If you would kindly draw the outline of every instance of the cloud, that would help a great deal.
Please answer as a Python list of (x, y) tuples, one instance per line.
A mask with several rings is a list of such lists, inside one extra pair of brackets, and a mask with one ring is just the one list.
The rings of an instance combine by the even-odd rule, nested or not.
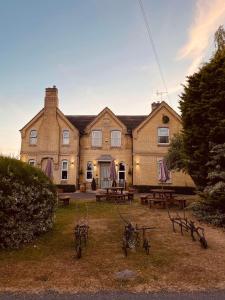
[(179, 51), (177, 57), (179, 59), (192, 59), (192, 62), (188, 70), (188, 75), (194, 72), (200, 64), (205, 56), (207, 51), (209, 47), (210, 39), (219, 26), (224, 23), (225, 19), (225, 0), (196, 0), (196, 8), (194, 18), (188, 32), (189, 37), (187, 42)]

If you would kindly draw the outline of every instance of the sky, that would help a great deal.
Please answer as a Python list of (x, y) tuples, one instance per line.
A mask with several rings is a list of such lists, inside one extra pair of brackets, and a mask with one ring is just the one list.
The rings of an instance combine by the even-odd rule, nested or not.
[(18, 155), (21, 141), (19, 130), (43, 108), (45, 88), (56, 85), (59, 91), (59, 106), (64, 114), (98, 114), (106, 105), (116, 114), (149, 114), (151, 110), (151, 102), (161, 100), (161, 96), (157, 95), (157, 91), (162, 92), (168, 91), (168, 94), (162, 94), (162, 98), (179, 113), (179, 97), (187, 76), (198, 70), (202, 63), (208, 60), (214, 51), (214, 33), (220, 25), (225, 25), (225, 0), (142, 0), (145, 11), (150, 27), (152, 37), (165, 81), (166, 86), (163, 84), (152, 46), (150, 42), (138, 0), (0, 0), (0, 153), (8, 155)]

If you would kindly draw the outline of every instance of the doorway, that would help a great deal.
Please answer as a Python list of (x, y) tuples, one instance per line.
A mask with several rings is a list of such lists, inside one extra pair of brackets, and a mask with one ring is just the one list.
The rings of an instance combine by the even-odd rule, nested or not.
[(110, 178), (110, 163), (108, 162), (101, 162), (100, 165), (100, 188), (106, 188), (111, 187), (111, 183), (112, 185)]

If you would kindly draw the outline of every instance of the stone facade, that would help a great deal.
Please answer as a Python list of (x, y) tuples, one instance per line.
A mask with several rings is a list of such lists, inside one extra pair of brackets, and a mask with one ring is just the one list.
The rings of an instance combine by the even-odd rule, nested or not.
[[(172, 136), (181, 130), (181, 121), (179, 115), (164, 102), (155, 104), (153, 111), (149, 115), (143, 116), (117, 116), (108, 108), (103, 109), (97, 116), (66, 116), (58, 109), (58, 91), (56, 87), (46, 89), (45, 102), (44, 108), (24, 127), (21, 130), (21, 159), (45, 170), (47, 162), (50, 158), (52, 164), (53, 174), (53, 179), (56, 184), (73, 184), (77, 185), (85, 182), (89, 187), (93, 178), (95, 178), (98, 187), (106, 187), (111, 184), (109, 177), (109, 166), (111, 161), (115, 160), (118, 184), (155, 186), (159, 185), (157, 164), (158, 160), (164, 157), (166, 153)], [(188, 175), (179, 172), (173, 172), (170, 179), (167, 184), (170, 186), (195, 186)]]

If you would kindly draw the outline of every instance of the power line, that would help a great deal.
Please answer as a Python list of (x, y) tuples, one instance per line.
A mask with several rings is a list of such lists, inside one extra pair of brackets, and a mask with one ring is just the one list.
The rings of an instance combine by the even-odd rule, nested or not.
[(144, 22), (146, 27), (149, 40), (151, 44), (152, 48), (155, 58), (159, 71), (160, 75), (165, 91), (167, 94), (167, 95), (169, 99), (168, 92), (168, 91), (166, 83), (162, 69), (157, 52), (152, 35), (150, 27), (145, 10), (143, 5), (142, 0), (138, 0), (141, 12), (143, 16)]

